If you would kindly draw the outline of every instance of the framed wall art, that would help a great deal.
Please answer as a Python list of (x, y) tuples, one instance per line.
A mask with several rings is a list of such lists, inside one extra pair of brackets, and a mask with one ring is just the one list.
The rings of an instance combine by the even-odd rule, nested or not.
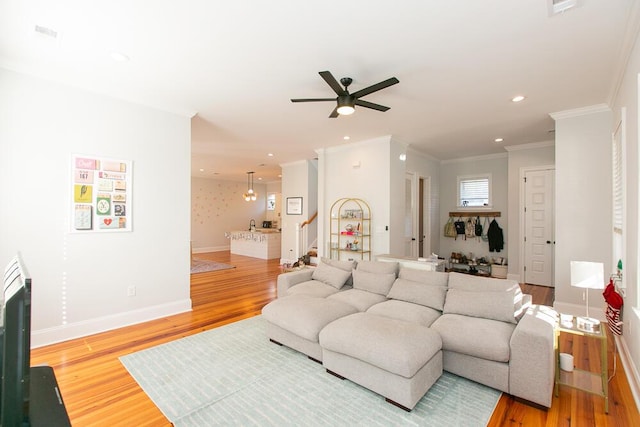
[(286, 214), (289, 215), (302, 215), (302, 206), (303, 198), (301, 197), (290, 197), (286, 198)]
[(71, 192), (71, 232), (83, 233), (90, 232), (132, 231), (132, 162), (95, 156), (77, 155), (72, 155), (70, 188)]

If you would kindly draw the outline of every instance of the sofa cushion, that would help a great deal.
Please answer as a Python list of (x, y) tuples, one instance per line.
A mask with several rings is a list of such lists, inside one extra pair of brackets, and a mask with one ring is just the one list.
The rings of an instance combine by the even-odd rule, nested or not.
[(318, 280), (311, 280), (304, 282), (300, 283), (292, 287), (287, 290), (286, 295), (306, 295), (315, 297), (324, 298), (328, 297), (328, 296), (338, 292), (339, 290), (333, 286), (329, 284), (324, 283)]
[(389, 292), (396, 278), (396, 273), (376, 273), (364, 271), (357, 269), (353, 271), (353, 285), (354, 289), (358, 289), (386, 296)]
[(504, 291), (509, 290), (515, 287), (519, 288), (519, 284), (514, 280), (502, 279), (483, 277), (460, 273), (451, 272), (449, 275), (448, 285), (449, 289), (456, 289), (470, 291)]
[[(355, 261), (337, 260), (324, 257), (321, 257), (321, 262), (328, 265), (344, 270), (350, 273), (356, 268), (357, 262)], [(352, 286), (353, 282), (352, 276), (349, 277), (344, 285)]]
[(318, 335), (322, 328), (331, 322), (341, 317), (357, 312), (353, 306), (342, 302), (323, 298), (318, 298), (300, 295), (294, 295), (277, 299), (266, 305), (262, 310), (262, 314), (266, 320), (281, 328), (312, 342), (318, 342)]
[(443, 311), (444, 314), (458, 314), (480, 318), (491, 319), (506, 322), (517, 323), (516, 316), (519, 312), (517, 306), (515, 289), (507, 291), (494, 292), (486, 291), (467, 291), (456, 289), (448, 289), (446, 299)]
[(330, 299), (348, 304), (358, 310), (363, 312), (374, 305), (387, 300), (387, 298), (383, 295), (353, 288), (354, 289), (338, 292), (328, 297)]
[(442, 311), (444, 306), (447, 289), (443, 286), (433, 286), (419, 282), (414, 281), (401, 278), (396, 279), (387, 295), (388, 298), (418, 304), (438, 310)]
[(437, 318), (441, 316), (441, 312), (432, 308), (409, 302), (393, 300), (386, 301), (376, 304), (369, 308), (366, 312), (372, 314), (415, 323), (429, 327)]
[(320, 332), (320, 345), (325, 349), (352, 357), (406, 378), (412, 378), (418, 370), (424, 366), (430, 359), (440, 351), (442, 342), (438, 334), (426, 327), (413, 323), (374, 315), (367, 313), (358, 313), (335, 320)]
[(339, 289), (344, 285), (351, 275), (351, 272), (327, 264), (321, 263), (314, 270), (312, 277), (313, 279), (330, 285), (337, 289)]
[(345, 271), (350, 272), (355, 269), (357, 265), (356, 261), (337, 260), (324, 257), (322, 257), (321, 260), (322, 263), (334, 267), (339, 268)]
[(523, 294), (517, 281), (506, 279), (488, 278), (453, 272), (449, 274), (449, 281), (448, 285), (449, 289), (455, 289), (467, 291), (487, 291), (491, 292), (510, 291), (514, 291), (514, 299), (513, 303), (514, 317), (520, 318), (523, 313)]
[(398, 278), (400, 278), (429, 285), (436, 286), (447, 287), (448, 285), (449, 273), (425, 270), (419, 270), (414, 268), (404, 267), (400, 267), (398, 274)]
[(443, 346), (443, 350), (456, 352), (484, 359), (500, 362), (508, 362), (510, 358), (510, 340), (516, 325), (499, 321), (454, 314), (443, 314), (430, 327), (441, 335)]
[(359, 261), (356, 270), (361, 271), (378, 274), (393, 274), (397, 277), (399, 262), (370, 261)]

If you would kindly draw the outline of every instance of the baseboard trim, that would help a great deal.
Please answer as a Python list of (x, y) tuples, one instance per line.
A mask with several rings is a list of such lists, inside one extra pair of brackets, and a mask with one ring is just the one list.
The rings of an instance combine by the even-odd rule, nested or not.
[(615, 336), (615, 341), (618, 348), (620, 357), (624, 370), (627, 379), (637, 408), (640, 408), (640, 376), (636, 368), (624, 338), (625, 337)]
[(168, 303), (112, 315), (92, 319), (75, 323), (44, 329), (32, 331), (31, 338), (31, 348), (36, 348), (56, 343), (86, 336), (156, 319), (185, 312), (191, 311), (192, 307), (190, 298), (180, 301)]
[(230, 246), (228, 245), (226, 246), (205, 247), (197, 248), (193, 248), (192, 252), (195, 254), (199, 253), (218, 252), (224, 251), (228, 251), (230, 250)]
[(518, 282), (518, 283), (522, 283), (520, 281), (520, 275), (518, 274), (509, 274), (508, 272), (507, 277), (507, 279), (510, 280), (514, 280)]

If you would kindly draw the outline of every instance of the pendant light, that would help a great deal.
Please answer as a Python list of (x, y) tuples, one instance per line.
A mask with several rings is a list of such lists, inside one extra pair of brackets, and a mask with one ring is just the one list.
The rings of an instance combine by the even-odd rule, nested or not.
[(248, 177), (247, 178), (248, 188), (247, 192), (243, 194), (243, 197), (245, 201), (256, 201), (257, 199), (257, 193), (254, 191), (253, 186), (253, 176), (254, 172), (247, 172)]

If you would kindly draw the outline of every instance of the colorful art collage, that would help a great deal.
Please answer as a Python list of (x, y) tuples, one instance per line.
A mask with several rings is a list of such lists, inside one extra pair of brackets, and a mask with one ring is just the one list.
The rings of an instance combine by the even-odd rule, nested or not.
[(131, 162), (109, 159), (74, 155), (72, 159), (73, 174), (72, 185), (72, 231), (80, 232), (93, 231), (131, 231)]

